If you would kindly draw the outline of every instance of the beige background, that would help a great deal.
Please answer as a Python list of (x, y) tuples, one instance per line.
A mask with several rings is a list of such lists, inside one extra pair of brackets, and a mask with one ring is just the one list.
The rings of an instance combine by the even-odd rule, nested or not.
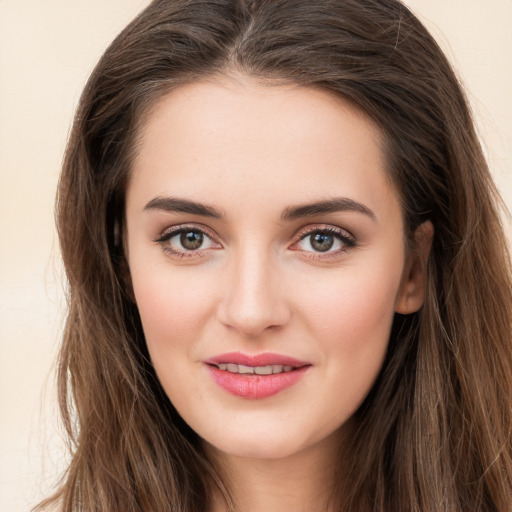
[[(63, 150), (74, 110), (82, 87), (95, 62), (110, 40), (148, 1), (142, 0), (0, 0), (0, 415), (0, 511), (25, 512), (51, 488), (65, 459), (65, 453), (57, 427), (52, 368), (64, 312), (63, 284), (52, 218), (53, 197)], [(407, 0), (408, 4), (421, 16), (447, 51), (466, 83), (495, 177), (508, 205), (512, 205), (512, 0)]]

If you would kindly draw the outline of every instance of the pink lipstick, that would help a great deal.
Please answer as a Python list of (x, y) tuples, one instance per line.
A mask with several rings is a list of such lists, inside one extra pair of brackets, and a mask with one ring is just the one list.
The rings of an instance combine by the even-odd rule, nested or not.
[(272, 396), (290, 387), (299, 381), (311, 366), (310, 363), (278, 354), (264, 353), (252, 356), (236, 352), (219, 355), (205, 361), (209, 371), (214, 381), (225, 390), (234, 395), (250, 399), (260, 399)]

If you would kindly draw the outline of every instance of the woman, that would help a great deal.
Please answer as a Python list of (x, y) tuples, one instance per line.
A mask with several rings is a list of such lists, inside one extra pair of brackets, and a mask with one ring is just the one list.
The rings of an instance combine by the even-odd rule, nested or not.
[(511, 510), (512, 502), (511, 398), (512, 376), (510, 265), (498, 212), (499, 201), (480, 149), (464, 96), (447, 61), (422, 24), (397, 0), (296, 1), (163, 0), (155, 1), (128, 26), (105, 53), (84, 90), (68, 147), (58, 194), (57, 221), (70, 289), (69, 313), (60, 358), (60, 397), (65, 423), (75, 447), (64, 484), (52, 500), (64, 511), (330, 510), (365, 511)]

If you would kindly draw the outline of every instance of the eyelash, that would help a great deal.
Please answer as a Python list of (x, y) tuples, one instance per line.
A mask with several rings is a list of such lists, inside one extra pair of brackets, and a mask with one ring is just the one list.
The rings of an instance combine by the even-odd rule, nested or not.
[(356, 240), (350, 233), (343, 229), (332, 226), (328, 226), (322, 227), (316, 226), (314, 227), (307, 227), (297, 233), (298, 241), (293, 244), (292, 247), (298, 246), (298, 244), (314, 234), (319, 234), (332, 236), (340, 242), (341, 248), (331, 252), (329, 248), (326, 252), (317, 251), (303, 251), (310, 259), (322, 260), (339, 257), (341, 253), (345, 253), (356, 246)]
[(201, 256), (205, 250), (209, 250), (211, 248), (192, 250), (177, 250), (173, 248), (171, 244), (167, 243), (174, 237), (184, 233), (188, 233), (192, 232), (199, 233), (204, 236), (205, 236), (220, 248), (220, 244), (214, 242), (214, 238), (213, 234), (203, 227), (191, 225), (183, 225), (181, 226), (177, 226), (163, 232), (160, 237), (154, 240), (155, 242), (160, 244), (164, 252), (176, 258), (188, 258)]
[[(163, 232), (154, 242), (159, 243), (165, 253), (175, 258), (182, 258), (201, 257), (205, 251), (212, 249), (217, 249), (223, 247), (217, 242), (215, 242), (215, 236), (208, 230), (201, 226), (187, 225), (182, 225), (171, 228)], [(329, 247), (325, 252), (311, 250), (313, 251), (302, 250), (306, 257), (312, 259), (323, 260), (335, 257), (350, 250), (356, 245), (356, 241), (352, 235), (343, 229), (331, 226), (322, 227), (317, 226), (304, 228), (296, 236), (297, 240), (290, 246), (290, 250), (299, 251), (296, 247), (310, 236), (314, 234), (320, 234), (334, 237), (342, 246), (338, 249), (332, 252)], [(190, 233), (192, 232), (198, 233), (208, 238), (215, 247), (177, 250), (171, 246), (168, 242), (173, 238), (184, 233)]]

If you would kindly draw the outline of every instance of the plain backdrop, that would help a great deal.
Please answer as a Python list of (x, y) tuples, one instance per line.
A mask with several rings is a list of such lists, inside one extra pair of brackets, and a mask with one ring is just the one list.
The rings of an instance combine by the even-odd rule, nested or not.
[[(62, 290), (64, 285), (53, 221), (53, 199), (62, 156), (75, 107), (86, 78), (106, 46), (130, 19), (149, 2), (145, 0), (0, 0), (0, 511), (25, 512), (50, 491), (65, 465), (66, 451), (59, 432), (55, 395), (53, 364), (61, 332), (65, 306)], [(429, 27), (454, 64), (466, 85), (493, 172), (506, 203), (512, 206), (512, 0), (406, 0), (408, 4)]]

